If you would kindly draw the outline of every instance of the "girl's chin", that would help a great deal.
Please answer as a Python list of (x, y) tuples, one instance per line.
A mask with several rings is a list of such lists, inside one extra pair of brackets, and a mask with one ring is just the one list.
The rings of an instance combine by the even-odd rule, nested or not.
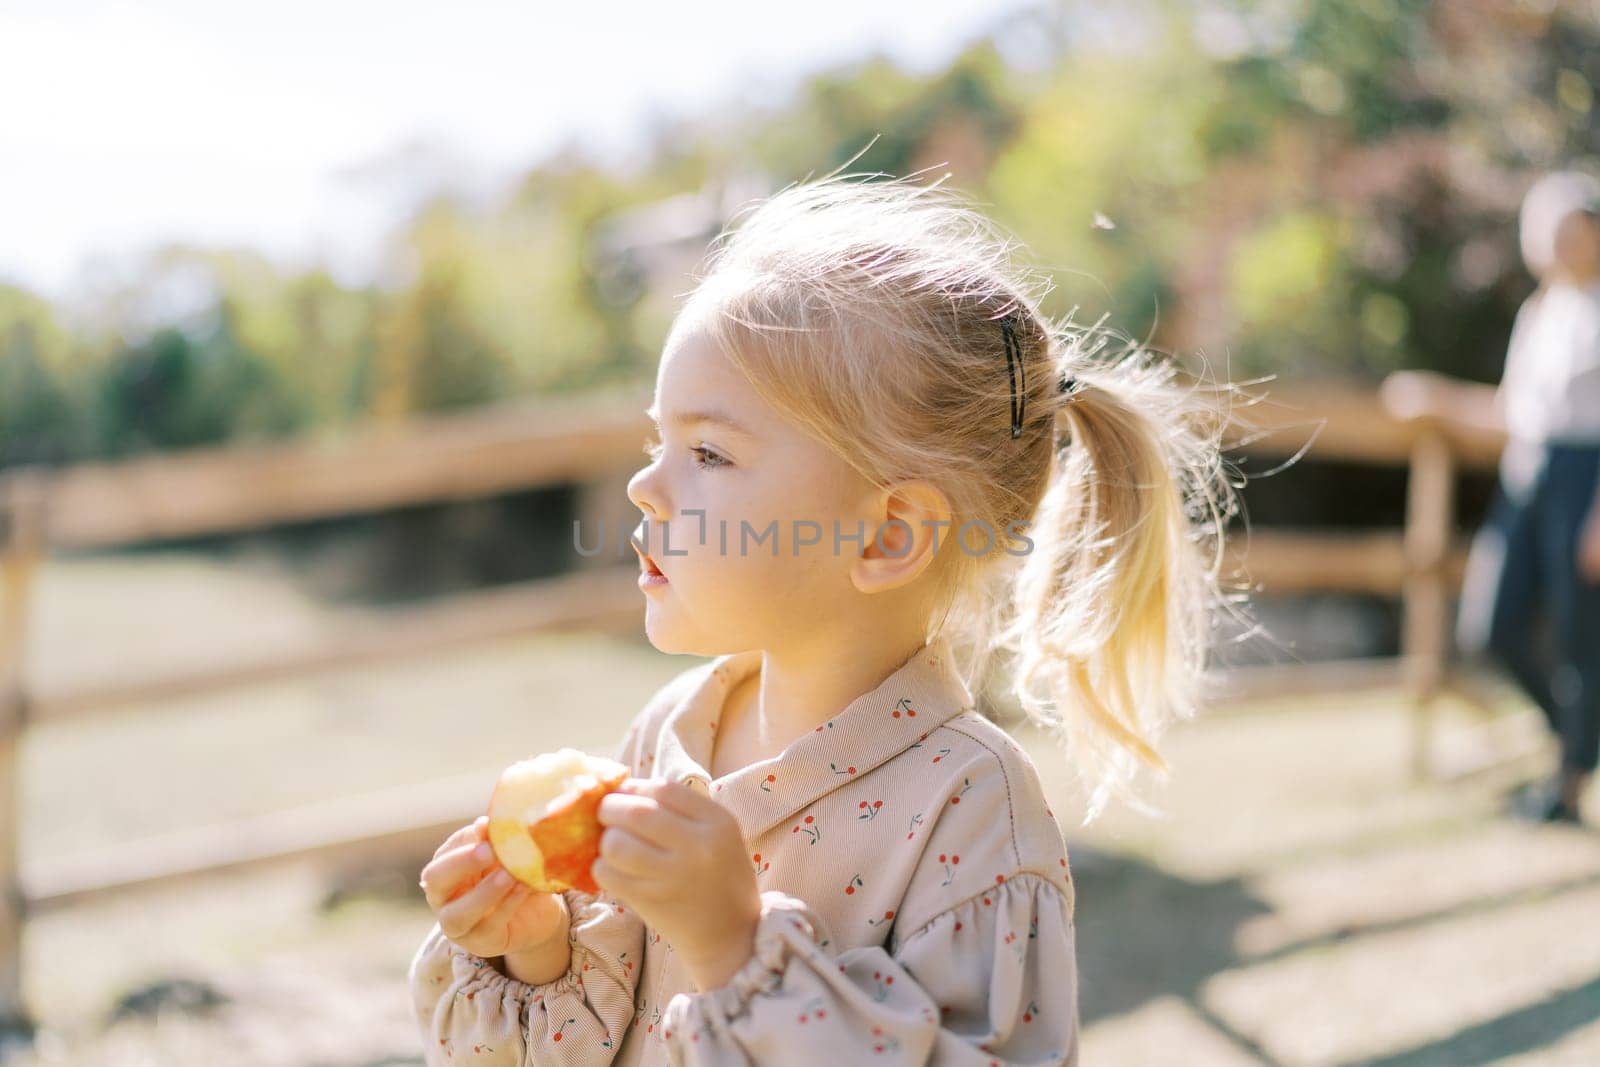
[(645, 635), (652, 647), (663, 654), (700, 656), (707, 658), (713, 658), (734, 649), (744, 647), (737, 639), (721, 638), (707, 635), (693, 627), (685, 627), (676, 619), (652, 605), (646, 608)]
[(644, 627), (646, 637), (658, 651), (671, 654), (686, 654), (684, 635), (678, 631), (682, 628), (664, 615), (655, 595), (647, 596)]
[(659, 652), (670, 655), (689, 655), (710, 658), (721, 653), (710, 650), (701, 643), (690, 640), (684, 640), (677, 636), (652, 627), (647, 627), (646, 635), (652, 646)]

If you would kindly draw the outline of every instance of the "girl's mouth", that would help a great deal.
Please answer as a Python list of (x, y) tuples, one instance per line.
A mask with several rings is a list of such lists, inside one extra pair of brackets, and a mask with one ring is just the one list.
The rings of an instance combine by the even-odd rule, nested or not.
[(648, 589), (667, 584), (667, 578), (654, 563), (652, 559), (635, 545), (636, 552), (640, 555), (641, 571), (638, 582), (641, 588)]

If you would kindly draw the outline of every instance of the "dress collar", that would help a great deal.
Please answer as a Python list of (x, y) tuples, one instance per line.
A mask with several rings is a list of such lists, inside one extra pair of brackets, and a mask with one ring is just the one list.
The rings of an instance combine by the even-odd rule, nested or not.
[(969, 689), (956, 669), (947, 638), (941, 635), (923, 646), (874, 688), (859, 696), (829, 720), (791, 743), (780, 755), (752, 764), (714, 781), (708, 771), (715, 733), (727, 696), (738, 683), (760, 669), (764, 653), (755, 649), (714, 658), (704, 676), (665, 718), (658, 740), (654, 775), (685, 783), (720, 802), (735, 815), (748, 841), (754, 839), (825, 794), (864, 775), (901, 752), (919, 745), (933, 729), (975, 705)]

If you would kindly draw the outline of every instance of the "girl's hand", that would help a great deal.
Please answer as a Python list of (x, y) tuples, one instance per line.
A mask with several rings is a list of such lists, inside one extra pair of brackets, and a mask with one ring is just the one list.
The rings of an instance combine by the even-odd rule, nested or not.
[(664, 779), (628, 778), (618, 790), (602, 797), (597, 816), (604, 826), (599, 855), (590, 870), (603, 890), (632, 908), (650, 926), (668, 940), (700, 990), (721, 986), (751, 957), (761, 909), (760, 892), (740, 827), (726, 807), (680, 783)]
[(487, 839), (487, 816), (480, 816), (476, 821), (453, 832), (437, 850), (432, 860), (422, 869), (420, 883), (445, 937), (476, 956), (489, 958), (538, 949), (557, 936), (565, 937), (569, 920), (564, 897), (558, 893), (540, 893), (513, 878), (496, 860)]
[(1580, 577), (1590, 583), (1600, 583), (1600, 499), (1592, 505), (1588, 517), (1583, 526), (1578, 546), (1578, 555), (1577, 564)]

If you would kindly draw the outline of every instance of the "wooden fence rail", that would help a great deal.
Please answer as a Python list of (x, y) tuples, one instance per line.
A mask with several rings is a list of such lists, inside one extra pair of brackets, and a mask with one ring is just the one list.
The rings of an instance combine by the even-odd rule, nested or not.
[[(0, 1024), (31, 1031), (22, 991), (20, 936), (27, 915), (122, 889), (217, 870), (339, 854), (378, 857), (419, 854), (469, 811), (483, 784), (441, 783), (386, 795), (138, 842), (88, 859), (24, 864), (18, 854), (18, 744), (29, 725), (194, 693), (388, 659), (535, 630), (638, 626), (637, 566), (611, 552), (587, 559), (574, 574), (443, 599), (269, 656), (207, 665), (199, 669), (54, 692), (31, 685), (25, 670), (30, 601), (39, 564), (53, 552), (108, 548), (564, 484), (580, 487), (578, 518), (585, 531), (602, 529), (618, 546), (639, 517), (624, 493), (626, 480), (641, 464), (649, 391), (632, 388), (555, 401), (512, 404), (390, 428), (370, 428), (333, 440), (213, 450), (50, 471), (18, 470), (0, 474)], [(1425, 771), (1432, 697), (1443, 681), (1448, 650), (1444, 614), (1464, 567), (1465, 545), (1452, 528), (1451, 493), (1457, 468), (1489, 469), (1498, 457), (1501, 440), (1426, 421), (1398, 422), (1385, 416), (1371, 393), (1350, 387), (1302, 387), (1268, 389), (1268, 400), (1241, 411), (1229, 430), (1232, 452), (1254, 458), (1316, 457), (1410, 467), (1406, 527), (1396, 531), (1257, 531), (1229, 548), (1227, 567), (1272, 593), (1332, 590), (1404, 596), (1406, 620), (1401, 670), (1418, 708), (1416, 768)]]

